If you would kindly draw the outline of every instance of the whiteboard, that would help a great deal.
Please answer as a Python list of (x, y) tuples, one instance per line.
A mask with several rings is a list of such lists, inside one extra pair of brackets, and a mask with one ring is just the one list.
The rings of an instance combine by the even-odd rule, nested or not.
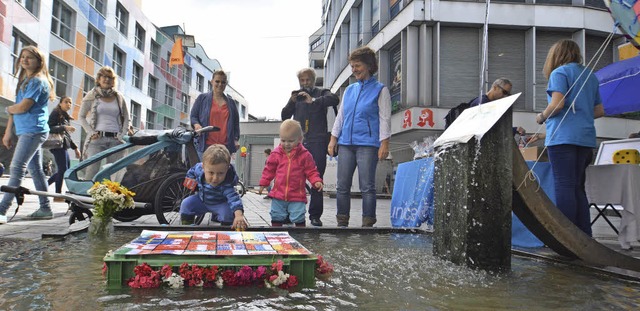
[(613, 155), (616, 151), (624, 149), (635, 149), (640, 151), (640, 138), (636, 138), (632, 139), (627, 139), (606, 141), (602, 142), (599, 148), (594, 165), (602, 165), (613, 164)]

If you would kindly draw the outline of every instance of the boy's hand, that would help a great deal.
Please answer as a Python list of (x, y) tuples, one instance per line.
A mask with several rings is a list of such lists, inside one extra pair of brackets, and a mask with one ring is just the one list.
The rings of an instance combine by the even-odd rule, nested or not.
[(234, 213), (235, 217), (233, 223), (231, 227), (232, 230), (243, 230), (248, 227), (248, 225), (245, 220), (243, 212), (240, 210), (236, 210)]
[(257, 194), (262, 195), (263, 191), (266, 187), (262, 186), (260, 186), (259, 191), (259, 193)]
[(323, 183), (321, 182), (317, 182), (314, 184), (314, 188), (315, 187), (317, 191), (321, 191), (323, 188)]
[(195, 190), (197, 186), (197, 182), (195, 179), (189, 178), (185, 178), (183, 184), (183, 186), (191, 191), (193, 191)]

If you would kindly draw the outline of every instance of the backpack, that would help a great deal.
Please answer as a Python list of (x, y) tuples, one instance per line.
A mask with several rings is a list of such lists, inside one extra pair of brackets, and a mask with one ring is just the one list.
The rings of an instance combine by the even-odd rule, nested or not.
[(465, 110), (470, 107), (471, 102), (473, 102), (473, 100), (470, 102), (466, 103), (462, 103), (455, 107), (449, 110), (449, 111), (445, 117), (445, 130), (450, 126), (461, 113)]

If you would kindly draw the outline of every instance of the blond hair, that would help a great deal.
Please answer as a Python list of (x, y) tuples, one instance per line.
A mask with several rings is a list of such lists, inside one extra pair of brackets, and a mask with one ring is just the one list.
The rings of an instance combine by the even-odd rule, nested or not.
[(229, 152), (225, 146), (220, 144), (214, 144), (207, 148), (204, 152), (202, 156), (202, 164), (209, 164), (214, 165), (223, 163), (226, 164), (230, 164), (231, 156)]
[[(30, 79), (39, 75), (45, 77), (48, 82), (50, 87), (50, 91), (49, 98), (52, 102), (56, 97), (53, 80), (50, 77), (48, 68), (46, 64), (45, 55), (38, 49), (34, 46), (25, 46), (20, 52), (16, 61), (16, 66), (17, 70), (16, 75), (18, 78), (18, 83), (16, 87), (16, 96), (20, 89), (21, 88), (25, 88), (27, 84)], [(38, 67), (31, 76), (28, 76), (26, 70), (23, 69), (20, 63), (22, 55), (25, 51), (35, 56), (39, 63)]]
[(573, 62), (580, 63), (582, 62), (582, 58), (578, 44), (574, 40), (564, 39), (553, 44), (549, 50), (543, 69), (544, 76), (548, 79), (552, 71), (561, 66)]
[(298, 121), (291, 119), (287, 119), (282, 122), (280, 127), (280, 131), (283, 132), (292, 132), (298, 135), (297, 137), (302, 138), (304, 134), (301, 125)]
[(100, 77), (104, 76), (108, 76), (113, 77), (113, 90), (117, 89), (118, 76), (113, 68), (109, 66), (104, 66), (100, 68), (96, 74), (95, 80), (97, 85), (99, 86), (99, 82)]

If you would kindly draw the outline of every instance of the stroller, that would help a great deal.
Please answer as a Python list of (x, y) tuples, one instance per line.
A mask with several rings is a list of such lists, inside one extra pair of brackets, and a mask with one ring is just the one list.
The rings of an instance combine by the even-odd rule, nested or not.
[[(135, 193), (135, 208), (122, 210), (114, 215), (115, 219), (125, 222), (133, 221), (144, 215), (155, 215), (159, 223), (170, 225), (180, 224), (180, 202), (192, 193), (182, 185), (189, 168), (196, 164), (199, 160), (194, 144), (194, 138), (200, 133), (220, 130), (216, 127), (209, 126), (196, 131), (191, 131), (180, 127), (173, 130), (147, 130), (139, 131), (132, 136), (124, 136), (125, 143), (99, 153), (81, 162), (67, 171), (64, 176), (68, 191), (67, 196), (71, 196), (74, 200), (68, 200), (71, 212), (69, 219), (70, 224), (93, 216), (92, 211), (85, 206), (93, 201), (87, 192), (95, 182), (107, 179), (118, 182)], [(240, 181), (235, 190), (242, 196), (247, 192), (244, 186)], [(196, 217), (195, 223), (200, 224), (204, 218), (204, 214)], [(86, 204), (77, 204), (78, 201)]]

